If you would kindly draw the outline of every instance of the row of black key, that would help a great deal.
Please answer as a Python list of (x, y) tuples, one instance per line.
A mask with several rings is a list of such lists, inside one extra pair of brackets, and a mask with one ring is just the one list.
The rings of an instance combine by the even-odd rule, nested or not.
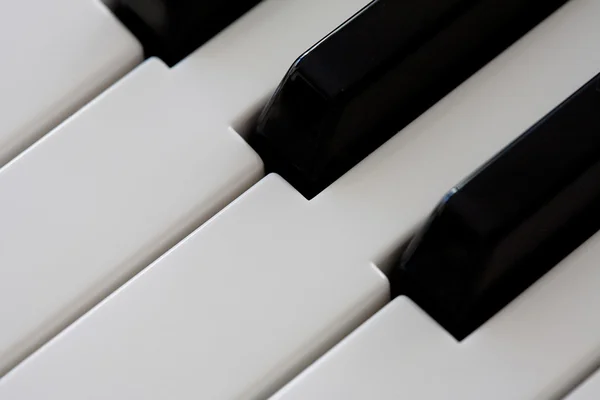
[[(568, 0), (375, 0), (297, 59), (264, 109), (249, 140), (265, 162), (268, 169), (283, 176), (308, 198), (313, 197), (535, 26)], [(393, 295), (408, 295), (459, 340), (494, 314), (600, 228), (600, 214), (595, 206), (600, 200), (600, 140), (595, 134), (600, 130), (600, 78), (595, 78), (444, 198), (422, 230), (413, 239), (391, 275)], [(260, 0), (208, 2), (153, 0), (121, 0), (121, 12), (144, 37), (147, 54), (156, 53), (171, 65)]]

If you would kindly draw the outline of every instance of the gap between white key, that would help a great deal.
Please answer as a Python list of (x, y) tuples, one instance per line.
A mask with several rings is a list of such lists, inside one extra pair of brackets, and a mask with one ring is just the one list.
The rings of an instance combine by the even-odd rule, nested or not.
[(0, 167), (7, 162), (124, 75), (142, 60), (142, 48), (130, 32), (97, 0), (24, 0), (12, 2), (3, 2), (0, 6), (0, 50), (2, 57), (0, 68), (0, 107), (3, 111), (0, 121)]

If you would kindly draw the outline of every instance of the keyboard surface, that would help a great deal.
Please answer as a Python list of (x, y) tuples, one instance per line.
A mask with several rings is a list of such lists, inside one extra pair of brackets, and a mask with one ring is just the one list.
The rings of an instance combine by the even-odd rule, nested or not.
[(264, 0), (176, 64), (152, 56), (142, 62), (142, 53), (151, 54), (145, 41), (135, 37), (114, 14), (117, 2), (61, 0), (39, 2), (45, 13), (30, 31), (36, 19), (25, 18), (33, 0), (14, 6), (1, 31), (22, 33), (23, 41), (0, 42), (11, 60), (0, 68), (0, 101), (10, 118), (0, 125), (0, 168), (0, 343), (0, 399), (202, 398), (209, 399), (453, 398), (544, 399), (595, 393), (595, 376), (571, 393), (600, 363), (599, 320), (595, 311), (599, 280), (594, 267), (600, 248), (596, 234), (488, 321), (459, 342), (406, 296), (393, 299), (388, 278), (410, 238), (421, 228), (441, 197), (600, 72), (598, 0), (571, 0), (312, 199), (276, 174), (265, 174), (262, 158), (247, 144), (261, 112), (288, 69), (305, 51), (369, 4), (369, 0)]
[(0, 77), (0, 107), (3, 111), (0, 121), (0, 166), (7, 162), (106, 88), (112, 84), (142, 60), (142, 49), (134, 36), (116, 21), (102, 3), (90, 0), (26, 0), (1, 4), (0, 9), (0, 48), (2, 54), (2, 63)]
[(0, 370), (6, 370), (115, 289), (245, 190), (262, 176), (262, 163), (253, 151), (233, 132), (222, 129), (216, 137), (210, 129), (196, 130), (193, 122), (175, 108), (164, 113), (165, 108), (176, 105), (176, 99), (170, 90), (168, 68), (158, 60), (149, 60), (125, 78), (49, 134), (0, 171), (0, 218), (3, 222), (0, 232), (0, 314), (6, 326), (0, 331)]
[(484, 325), (461, 342), (457, 341), (411, 301), (404, 297), (398, 297), (321, 359), (311, 366), (272, 399), (280, 400), (345, 398), (350, 399), (378, 398), (383, 400), (403, 398), (424, 399), (441, 398), (464, 399), (553, 399), (565, 394), (588, 374), (600, 361), (600, 320), (595, 309), (600, 299), (596, 289), (600, 283), (600, 274), (597, 267), (597, 258), (600, 253), (600, 235), (596, 235), (565, 259), (556, 267)]

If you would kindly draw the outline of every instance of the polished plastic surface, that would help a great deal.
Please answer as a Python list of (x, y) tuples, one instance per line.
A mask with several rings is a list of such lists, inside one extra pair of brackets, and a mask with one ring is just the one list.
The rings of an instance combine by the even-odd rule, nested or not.
[(391, 278), (395, 294), (406, 294), (458, 338), (464, 337), (600, 228), (600, 93), (597, 89), (600, 77), (596, 77), (524, 134), (471, 177), (448, 193), (425, 226), (412, 241)]
[[(525, 131), (596, 74), (600, 60), (600, 52), (595, 51), (600, 40), (600, 3), (596, 0), (573, 0), (320, 194), (308, 203), (282, 180), (268, 177), (163, 257), (0, 380), (1, 400), (49, 398), (65, 400), (96, 399), (263, 399), (359, 324), (361, 319), (374, 311), (364, 308), (369, 287), (387, 295), (386, 281), (371, 264), (390, 272), (383, 260), (425, 220), (442, 194)], [(412, 319), (398, 321), (403, 337), (390, 333), (398, 353), (391, 370), (376, 364), (358, 364), (410, 398), (446, 398), (448, 393), (475, 393), (467, 399), (516, 399), (524, 386), (550, 394), (577, 373), (577, 362), (596, 348), (599, 335), (588, 323), (597, 313), (597, 281), (572, 269), (554, 279), (543, 295), (488, 333), (463, 359), (452, 356), (466, 345), (440, 349), (427, 333), (455, 340), (421, 311), (415, 317), (427, 324), (414, 324)], [(158, 95), (157, 108), (144, 111), (144, 118), (131, 117), (131, 127), (163, 125), (170, 136), (184, 116), (190, 139), (196, 134), (221, 137), (233, 127), (240, 133), (300, 51), (310, 46), (366, 4), (365, 0), (319, 0), (267, 0), (165, 74), (163, 83), (173, 88)], [(172, 180), (180, 176), (170, 165), (179, 158), (161, 159), (159, 176)], [(185, 139), (170, 154), (192, 153), (201, 162), (200, 151)], [(365, 375), (347, 373), (345, 382), (360, 388), (369, 389)], [(391, 361), (390, 348), (375, 340), (375, 347), (384, 352), (383, 363)], [(595, 274), (594, 257), (592, 253), (588, 272)], [(374, 390), (361, 398), (380, 399)], [(193, 178), (187, 186), (195, 191), (198, 182)], [(125, 114), (130, 105), (115, 105)], [(175, 118), (159, 109), (176, 111)], [(441, 377), (432, 385), (431, 376)]]
[[(368, 400), (430, 400), (434, 399), (467, 400), (558, 400), (584, 380), (600, 363), (600, 314), (597, 306), (600, 302), (600, 269), (597, 264), (600, 254), (600, 234), (596, 234), (517, 298), (462, 342), (458, 342), (408, 298), (399, 296), (269, 400)], [(589, 389), (582, 389), (583, 393), (567, 400), (598, 400), (600, 393), (600, 382), (589, 382)]]
[(142, 59), (142, 48), (132, 34), (128, 32), (101, 2), (96, 0), (26, 0), (22, 1), (0, 1), (0, 167), (9, 161), (52, 129), (137, 65)]
[(513, 0), (500, 2), (496, 0), (418, 0), (402, 1), (376, 0), (300, 57), (292, 66), (262, 114), (251, 142), (265, 161), (268, 169), (280, 174), (309, 199), (315, 195), (422, 113), (565, 2), (561, 0), (541, 2), (537, 0)]
[(173, 65), (189, 54), (261, 1), (261, 0), (119, 0), (115, 9), (115, 13), (122, 21), (138, 38), (143, 44), (146, 56), (157, 56), (169, 65)]

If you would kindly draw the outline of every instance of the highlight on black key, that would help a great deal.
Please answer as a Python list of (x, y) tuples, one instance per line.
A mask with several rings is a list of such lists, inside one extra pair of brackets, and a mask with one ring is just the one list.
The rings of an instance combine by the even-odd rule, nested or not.
[(394, 269), (390, 278), (393, 295), (407, 295), (459, 340), (464, 338), (512, 300), (596, 232), (600, 229), (600, 108), (599, 75), (585, 85), (486, 164), (445, 196), (424, 227), (413, 239)]
[(313, 197), (416, 118), (562, 5), (567, 0), (375, 0), (298, 58), (291, 67), (261, 115), (254, 133), (248, 140), (262, 157), (268, 170), (280, 174), (308, 198)]

